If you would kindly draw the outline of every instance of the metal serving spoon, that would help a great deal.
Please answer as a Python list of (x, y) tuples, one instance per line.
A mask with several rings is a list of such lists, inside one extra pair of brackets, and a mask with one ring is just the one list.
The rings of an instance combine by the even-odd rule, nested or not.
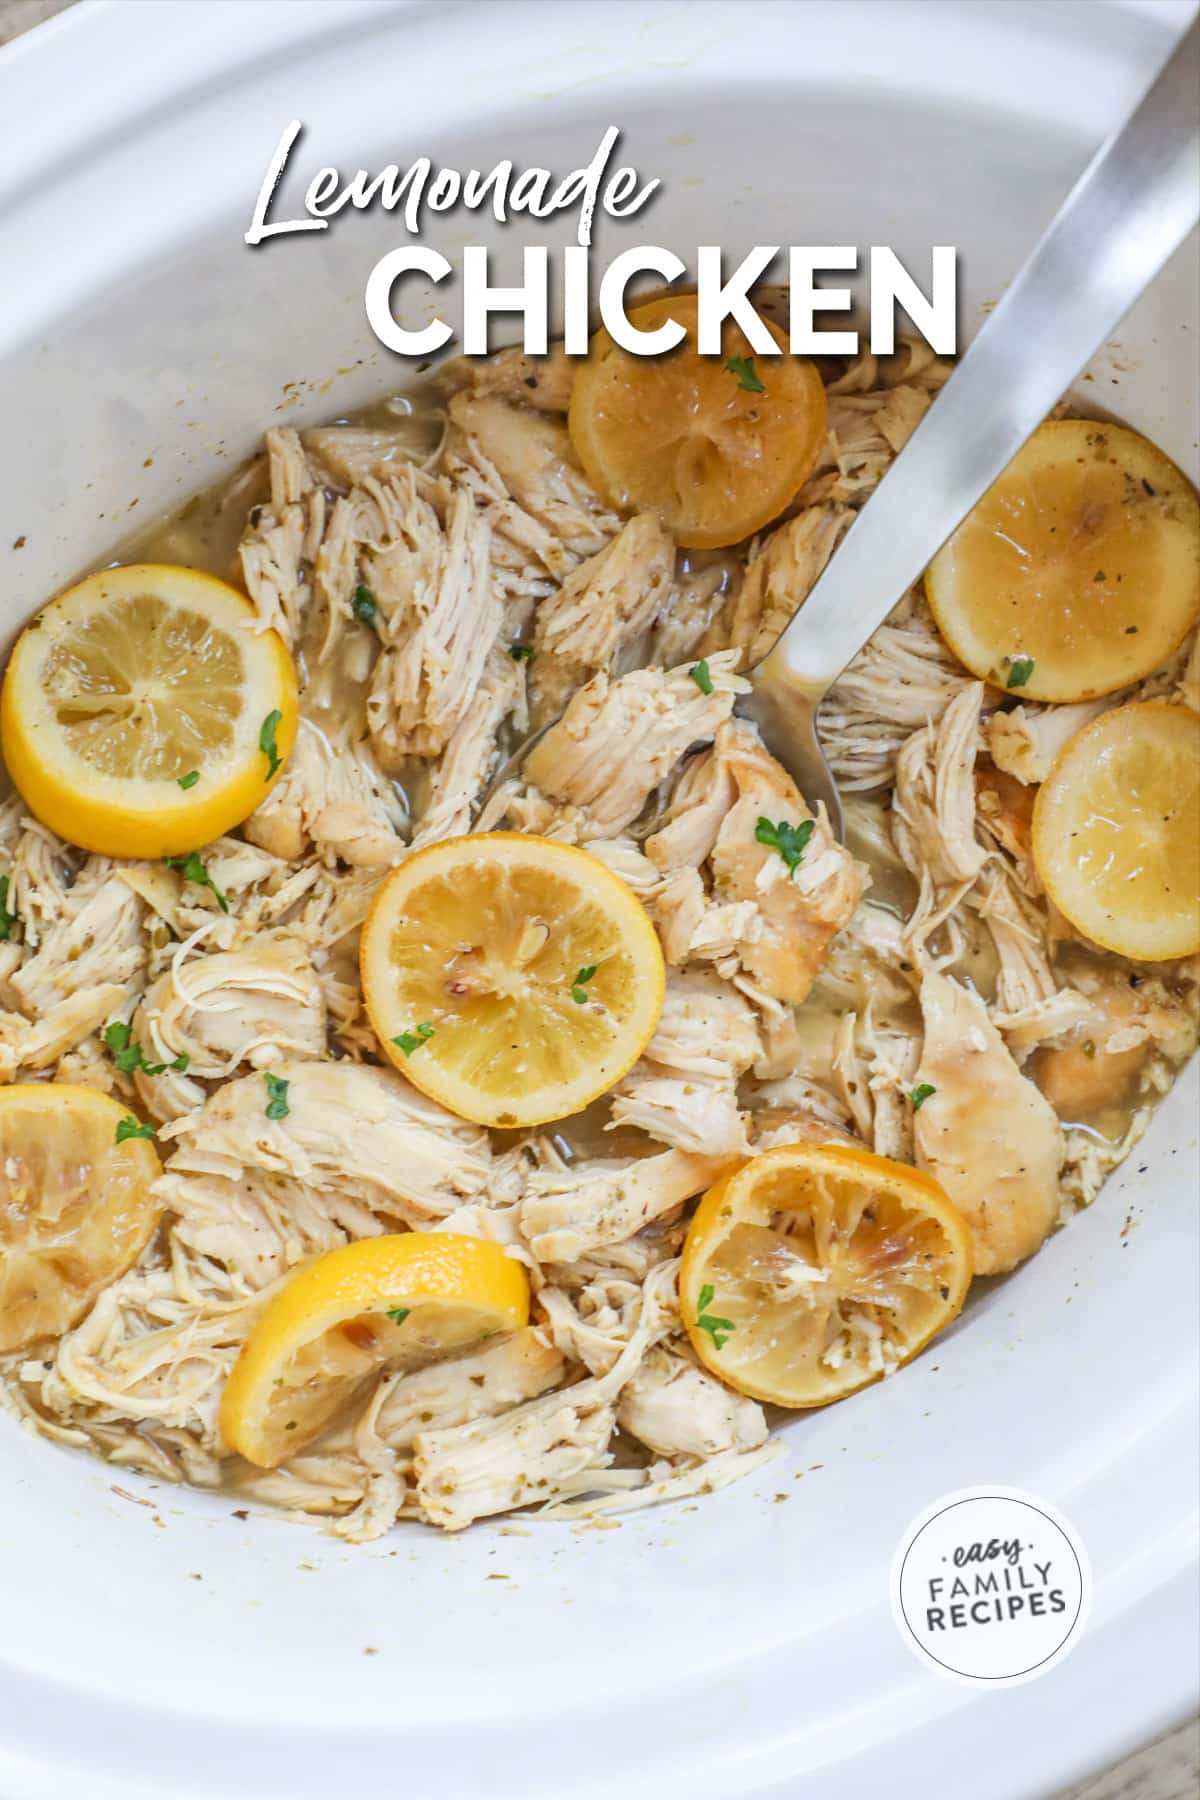
[[(840, 798), (819, 744), (815, 716), (825, 693), (985, 491), (995, 481), (1200, 217), (1200, 20), (1192, 23), (1133, 113), (1099, 150), (782, 635), (748, 675), (752, 690), (737, 701), (736, 712), (756, 723), (770, 752), (787, 768), (810, 807), (823, 802), (839, 839), (844, 832)], [(527, 740), (497, 773), (488, 793), (515, 775), (546, 727)]]

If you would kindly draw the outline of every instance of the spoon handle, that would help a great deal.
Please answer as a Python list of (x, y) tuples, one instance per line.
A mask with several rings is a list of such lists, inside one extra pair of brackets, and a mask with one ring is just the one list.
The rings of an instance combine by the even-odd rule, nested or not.
[(1197, 221), (1200, 209), (1200, 27), (1192, 23), (1134, 112), (1098, 151), (830, 562), (787, 629), (753, 674), (755, 684), (819, 696), (846, 666), (984, 492), (992, 484)]

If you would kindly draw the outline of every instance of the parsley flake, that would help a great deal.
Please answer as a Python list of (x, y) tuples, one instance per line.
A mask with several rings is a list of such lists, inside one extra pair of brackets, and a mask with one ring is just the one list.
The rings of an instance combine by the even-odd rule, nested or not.
[(0, 880), (0, 941), (10, 941), (15, 927), (19, 925), (19, 915), (8, 909), (8, 900), (10, 888), (10, 878), (4, 875)]
[(289, 1081), (267, 1072), (264, 1076), (268, 1094), (268, 1103), (265, 1110), (267, 1118), (271, 1120), (281, 1120), (289, 1116), (290, 1109), (288, 1099)]
[(213, 894), (223, 914), (229, 914), (228, 901), (206, 869), (202, 859), (197, 851), (185, 856), (169, 856), (164, 859), (167, 866), (179, 870), (182, 874), (185, 881), (208, 888)]
[(510, 645), (508, 653), (511, 659), (516, 662), (532, 660), (534, 653), (534, 646), (530, 644), (517, 642)]
[(180, 788), (186, 791), (197, 785), (200, 779), (200, 772), (197, 770), (193, 770), (178, 779), (178, 784)]
[(354, 590), (351, 602), (351, 609), (355, 618), (366, 625), (375, 628), (377, 615), (377, 603), (371, 588), (359, 583)]
[(730, 358), (723, 366), (725, 371), (738, 376), (738, 390), (759, 394), (765, 394), (766, 390), (754, 368), (755, 357), (752, 355), (744, 358), (736, 356)]
[(928, 1083), (920, 1083), (911, 1090), (909, 1095), (914, 1113), (918, 1111), (928, 1098), (935, 1094), (937, 1090), (934, 1086)]
[(392, 1039), (408, 1058), (435, 1034), (435, 1029), (430, 1023), (424, 1022), (417, 1025), (414, 1033), (402, 1033)]
[(714, 1287), (706, 1283), (700, 1290), (696, 1323), (697, 1327), (711, 1335), (715, 1350), (721, 1350), (730, 1335), (736, 1328), (732, 1320), (708, 1314), (707, 1309), (714, 1299)]
[(127, 1022), (115, 1021), (107, 1026), (103, 1034), (105, 1045), (113, 1056), (117, 1071), (124, 1073), (131, 1073), (140, 1067), (142, 1059), (141, 1047), (132, 1042), (132, 1028)]
[(804, 820), (796, 826), (783, 819), (774, 825), (766, 816), (759, 816), (755, 833), (756, 841), (776, 850), (784, 860), (789, 872), (789, 879), (794, 878), (794, 872), (802, 860), (808, 843), (815, 828), (815, 820)]
[(113, 1021), (105, 1029), (103, 1034), (105, 1045), (113, 1056), (117, 1071), (124, 1073), (133, 1073), (139, 1069), (148, 1076), (159, 1076), (168, 1070), (181, 1073), (186, 1072), (190, 1059), (187, 1053), (180, 1053), (174, 1060), (155, 1063), (146, 1062), (143, 1048), (132, 1039), (132, 1027), (124, 1021)]
[(120, 1120), (117, 1124), (115, 1134), (115, 1143), (119, 1145), (129, 1140), (140, 1140), (154, 1141), (155, 1131), (151, 1126), (141, 1123), (131, 1115)]
[(1021, 688), (1028, 683), (1035, 666), (1034, 658), (1026, 656), (1008, 658), (1009, 670), (1005, 685), (1007, 689)]
[(707, 696), (712, 694), (713, 686), (710, 669), (707, 660), (703, 659), (689, 669), (689, 675), (701, 692)]
[(597, 972), (597, 965), (589, 965), (579, 969), (574, 979), (571, 990), (573, 1000), (580, 1005), (586, 1004), (589, 998), (586, 984), (592, 980)]
[(283, 760), (278, 751), (276, 734), (278, 726), (282, 723), (282, 713), (277, 709), (269, 713), (264, 721), (260, 732), (259, 747), (268, 760), (268, 771), (265, 781), (272, 780), (281, 766)]
[(386, 1309), (386, 1316), (398, 1326), (402, 1324), (410, 1314), (411, 1309), (403, 1306), (398, 1306)]

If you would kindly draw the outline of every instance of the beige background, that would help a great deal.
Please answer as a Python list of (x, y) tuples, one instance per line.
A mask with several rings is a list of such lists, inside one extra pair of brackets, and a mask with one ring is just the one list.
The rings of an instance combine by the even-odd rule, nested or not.
[[(1056, 1800), (1200, 1800), (1200, 1720), (1196, 1720), (1151, 1744), (1103, 1776), (1058, 1796)], [(0, 46), (27, 29), (65, 10), (74, 0), (0, 0)], [(169, 4), (169, 0), (128, 0), (138, 4)], [(253, 4), (255, 0), (241, 0), (241, 4)], [(1200, 1630), (1200, 1604), (1198, 1600), (1198, 1626)]]

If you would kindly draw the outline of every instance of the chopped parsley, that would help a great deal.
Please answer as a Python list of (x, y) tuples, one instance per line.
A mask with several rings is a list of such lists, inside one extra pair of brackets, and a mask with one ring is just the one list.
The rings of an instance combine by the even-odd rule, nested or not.
[(752, 355), (744, 358), (736, 356), (730, 358), (723, 366), (725, 371), (738, 376), (738, 390), (759, 394), (765, 394), (766, 390), (754, 368), (755, 357)]
[(574, 979), (571, 991), (573, 1000), (580, 1005), (586, 1004), (589, 998), (586, 984), (592, 980), (597, 972), (597, 965), (588, 965), (579, 969)]
[(282, 765), (282, 758), (278, 751), (276, 735), (278, 726), (282, 721), (283, 714), (277, 709), (269, 713), (264, 721), (260, 732), (259, 747), (268, 760), (268, 771), (265, 781), (272, 780)]
[(200, 772), (197, 770), (193, 770), (178, 779), (178, 784), (180, 788), (186, 791), (197, 785), (200, 779)]
[(928, 1083), (920, 1083), (911, 1090), (909, 1095), (914, 1113), (918, 1111), (928, 1098), (935, 1094), (937, 1090), (934, 1086)]
[(268, 1095), (268, 1102), (265, 1110), (267, 1118), (271, 1120), (281, 1120), (289, 1116), (290, 1109), (288, 1099), (289, 1081), (267, 1072), (264, 1076)]
[(712, 678), (707, 660), (703, 659), (689, 669), (689, 675), (703, 694), (711, 695), (713, 691)]
[(516, 642), (510, 645), (508, 653), (511, 659), (517, 662), (533, 660), (534, 648), (532, 644)]
[(711, 1335), (715, 1350), (721, 1350), (730, 1335), (736, 1328), (732, 1320), (708, 1314), (707, 1309), (714, 1299), (714, 1287), (706, 1283), (701, 1289), (698, 1299), (697, 1327)]
[(372, 628), (376, 626), (377, 603), (371, 588), (359, 583), (354, 590), (351, 602), (351, 609), (355, 618)]
[(4, 875), (0, 880), (0, 941), (10, 941), (15, 927), (20, 923), (18, 914), (9, 910), (8, 903), (10, 888), (10, 878)]
[(759, 817), (755, 833), (756, 841), (777, 851), (787, 865), (790, 880), (802, 860), (808, 843), (815, 828), (815, 821), (811, 819), (805, 820), (797, 825), (781, 820), (776, 825), (763, 815)]
[(187, 1053), (182, 1053), (170, 1062), (150, 1063), (146, 1061), (142, 1047), (132, 1039), (132, 1027), (124, 1021), (114, 1021), (107, 1026), (103, 1034), (105, 1045), (113, 1056), (116, 1069), (122, 1073), (132, 1073), (140, 1069), (148, 1076), (158, 1076), (169, 1070), (182, 1073), (188, 1069), (190, 1059)]
[(115, 1134), (115, 1143), (119, 1145), (129, 1140), (140, 1140), (154, 1141), (155, 1131), (151, 1126), (141, 1123), (131, 1115), (120, 1120), (117, 1124)]
[(435, 1029), (430, 1023), (424, 1022), (417, 1025), (414, 1033), (403, 1032), (391, 1040), (409, 1057), (434, 1035)]
[(1031, 677), (1035, 666), (1034, 658), (1026, 656), (1007, 658), (1009, 667), (1005, 685), (1008, 690), (1023, 687)]
[(207, 870), (199, 853), (193, 852), (186, 856), (169, 856), (164, 859), (167, 866), (179, 870), (182, 874), (185, 881), (208, 888), (213, 894), (222, 912), (228, 915), (229, 911), (228, 900), (218, 887)]
[(386, 1316), (398, 1326), (403, 1324), (411, 1312), (410, 1308), (399, 1306), (386, 1309)]

